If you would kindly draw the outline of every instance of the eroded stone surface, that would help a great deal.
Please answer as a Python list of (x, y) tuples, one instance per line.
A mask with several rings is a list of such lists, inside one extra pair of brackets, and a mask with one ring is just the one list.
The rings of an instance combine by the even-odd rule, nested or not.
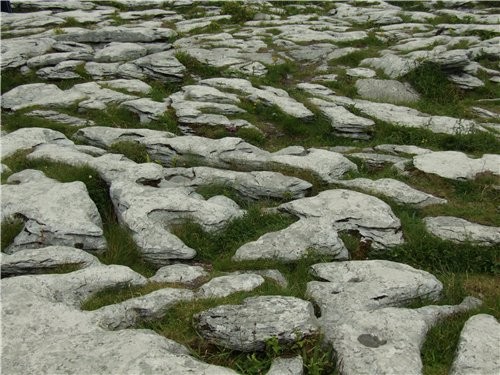
[(193, 266), (185, 264), (174, 264), (159, 268), (154, 276), (152, 276), (149, 280), (153, 282), (168, 283), (172, 283), (191, 284), (195, 283), (199, 280), (208, 277), (208, 272), (204, 270), (204, 268), (200, 266)]
[(263, 277), (259, 275), (250, 273), (238, 273), (224, 276), (220, 276), (212, 279), (200, 287), (197, 292), (197, 296), (200, 298), (221, 298), (237, 292), (247, 291), (247, 292), (252, 290), (263, 284), (265, 281)]
[(487, 246), (492, 246), (500, 243), (500, 228), (491, 226), (480, 225), (480, 224), (470, 222), (464, 219), (450, 216), (440, 216), (436, 217), (427, 217), (423, 219), (427, 230), (434, 235), (442, 239), (452, 241), (456, 243), (463, 243), (470, 242), (478, 245)]
[(267, 340), (276, 337), (281, 344), (289, 343), (301, 338), (309, 336), (317, 332), (317, 325), (312, 305), (308, 302), (294, 297), (272, 296), (246, 298), (241, 305), (222, 305), (203, 312), (195, 316), (196, 326), (205, 339), (211, 342), (231, 349), (243, 351), (263, 350)]
[(0, 139), (0, 144), (2, 159), (10, 156), (18, 151), (24, 150), (28, 150), (40, 144), (52, 143), (64, 145), (71, 145), (74, 143), (67, 139), (65, 135), (57, 131), (44, 128), (22, 128), (10, 133), (3, 135)]
[(266, 375), (304, 375), (303, 366), (303, 360), (301, 356), (297, 356), (290, 358), (277, 358), (273, 360), (271, 367)]
[[(9, 176), (8, 185), (4, 185), (2, 189), (2, 220), (20, 214), (24, 222), (24, 228), (15, 238), (13, 242), (5, 251), (10, 254), (23, 249), (44, 247), (51, 245), (59, 245), (76, 247), (82, 249), (96, 251), (105, 249), (106, 243), (103, 233), (101, 218), (96, 206), (89, 196), (85, 185), (81, 182), (61, 183), (46, 177), (42, 172), (35, 170), (25, 170)], [(60, 216), (63, 211), (65, 216)]]

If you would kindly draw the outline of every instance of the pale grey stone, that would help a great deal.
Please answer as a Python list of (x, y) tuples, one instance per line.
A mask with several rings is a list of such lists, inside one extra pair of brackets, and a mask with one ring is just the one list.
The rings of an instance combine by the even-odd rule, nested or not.
[(86, 72), (91, 75), (93, 79), (98, 80), (109, 77), (114, 77), (118, 76), (121, 71), (121, 67), (120, 63), (107, 63), (91, 62), (87, 62), (84, 67)]
[[(2, 280), (2, 372), (28, 374), (65, 372), (70, 373), (81, 373), (83, 368), (85, 372), (96, 374), (125, 373), (140, 373), (146, 370), (155, 373), (164, 372), (183, 375), (196, 373), (206, 375), (228, 375), (237, 373), (228, 369), (203, 363), (189, 356), (186, 348), (151, 331), (131, 329), (111, 332), (97, 326), (92, 313), (77, 310), (80, 301), (101, 290), (112, 287), (124, 287), (144, 285), (147, 280), (126, 267), (120, 266), (103, 266), (63, 275), (23, 276)], [(18, 361), (19, 355), (23, 355), (23, 361)], [(102, 356), (103, 352), (110, 354)]]
[(50, 67), (46, 67), (38, 70), (36, 73), (40, 78), (52, 80), (77, 79), (81, 78), (80, 74), (76, 73), (75, 70), (78, 66), (85, 62), (78, 60), (69, 60), (58, 63), (56, 66)]
[(273, 153), (273, 155), (293, 155), (302, 156), (307, 154), (307, 152), (305, 148), (301, 146), (289, 146)]
[(138, 114), (141, 124), (147, 124), (153, 120), (157, 120), (167, 111), (169, 106), (169, 102), (159, 102), (146, 98), (140, 98), (133, 100), (124, 102), (119, 106), (126, 108), (132, 112)]
[(453, 74), (448, 76), (449, 80), (454, 83), (459, 87), (463, 89), (475, 89), (481, 87), (485, 85), (483, 81), (478, 78), (471, 75), (469, 74), (464, 73), (460, 74)]
[(308, 302), (294, 297), (274, 296), (262, 296), (245, 299), (242, 305), (222, 305), (195, 315), (195, 319), (197, 328), (204, 338), (210, 342), (231, 349), (247, 352), (264, 349), (268, 339), (276, 338), (280, 344), (286, 344), (311, 335), (317, 332), (317, 321), (314, 315), (313, 306)]
[(208, 167), (195, 167), (193, 168), (171, 168), (165, 169), (165, 180), (170, 184), (174, 183), (183, 186), (197, 187), (205, 185), (218, 184), (233, 188), (246, 197), (256, 199), (269, 197), (281, 199), (285, 197), (294, 198), (304, 197), (312, 185), (309, 183), (295, 177), (289, 177), (277, 172), (269, 172), (265, 171), (259, 172), (241, 172), (217, 169)]
[(61, 90), (55, 84), (36, 83), (17, 86), (1, 96), (2, 108), (16, 111), (24, 108), (33, 106), (66, 107), (70, 106), (86, 98), (86, 95), (81, 92), (78, 92), (72, 89), (68, 90)]
[(38, 117), (46, 119), (67, 125), (78, 127), (91, 126), (95, 125), (94, 121), (88, 119), (84, 119), (77, 117), (72, 116), (62, 113), (56, 111), (46, 110), (35, 110), (30, 112), (26, 113), (27, 116)]
[(205, 201), (202, 197), (183, 188), (157, 188), (149, 186), (144, 186), (125, 180), (116, 180), (111, 184), (110, 195), (120, 221), (130, 229), (137, 244), (146, 259), (155, 264), (162, 266), (168, 264), (169, 259), (192, 259), (197, 252), (187, 246), (178, 238), (169, 232), (169, 228), (186, 220), (190, 219), (198, 223), (206, 230), (215, 230), (223, 228), (230, 220), (243, 215), (245, 211), (218, 202), (214, 197)]
[(160, 319), (164, 316), (167, 310), (180, 302), (190, 301), (194, 299), (195, 295), (191, 290), (176, 288), (163, 288), (139, 297), (132, 298), (120, 303), (104, 306), (92, 312), (93, 318), (98, 325), (108, 330), (115, 330), (124, 329), (136, 326), (140, 323)]
[(122, 43), (112, 42), (107, 45), (103, 48), (99, 50), (95, 53), (95, 60), (99, 62), (115, 62), (133, 60), (137, 59), (146, 55), (148, 50), (144, 47), (135, 43)]
[(52, 12), (47, 10), (47, 11), (34, 12), (20, 13), (6, 13), (2, 18), (2, 28), (7, 27), (20, 29), (21, 28), (31, 28), (38, 27), (55, 26), (61, 24), (65, 22), (62, 18), (52, 15)]
[(265, 279), (260, 275), (249, 273), (238, 273), (216, 277), (201, 286), (196, 293), (197, 298), (221, 298), (226, 297), (236, 292), (251, 291), (260, 286), (265, 282)]
[(324, 181), (329, 183), (341, 177), (349, 171), (353, 171), (357, 170), (357, 166), (342, 155), (338, 153), (320, 149), (310, 148), (305, 156), (289, 155), (273, 155), (271, 158), (271, 162), (280, 166), (296, 168), (302, 170), (310, 171), (319, 177)]
[(405, 57), (398, 56), (393, 54), (386, 54), (382, 57), (368, 58), (361, 61), (361, 65), (367, 65), (375, 69), (379, 69), (383, 70), (386, 75), (393, 79), (398, 78), (408, 73), (417, 67), (420, 63), (413, 59)]
[(316, 98), (312, 98), (310, 102), (317, 105), (321, 112), (329, 119), (336, 135), (358, 139), (367, 139), (372, 138), (370, 134), (375, 126), (375, 122), (370, 119), (355, 115), (343, 107), (321, 99)]
[(172, 133), (148, 129), (128, 129), (108, 127), (103, 127), (95, 126), (81, 129), (76, 133), (73, 138), (98, 147), (107, 148), (115, 143), (124, 141), (139, 142), (141, 139), (149, 137), (164, 137), (166, 138), (175, 136)]
[(180, 21), (175, 24), (176, 30), (181, 33), (187, 33), (197, 28), (202, 28), (210, 25), (214, 21), (226, 20), (231, 18), (231, 15), (220, 15), (216, 16), (206, 16), (201, 18), (197, 18)]
[(132, 61), (130, 64), (134, 66), (136, 71), (128, 73), (124, 70), (119, 73), (127, 78), (127, 74), (132, 78), (136, 78), (141, 79), (145, 77), (170, 81), (177, 81), (181, 80), (185, 73), (186, 69), (175, 57), (175, 53), (172, 51), (165, 51), (151, 54)]
[(138, 97), (136, 96), (126, 94), (113, 90), (101, 87), (100, 85), (95, 82), (87, 82), (85, 83), (77, 84), (72, 87), (69, 92), (83, 95), (91, 101), (96, 101), (101, 102), (107, 105), (110, 104), (118, 104), (127, 101), (138, 99)]
[(488, 172), (496, 175), (500, 175), (500, 155), (492, 154), (485, 154), (480, 158), (473, 159), (461, 152), (455, 151), (439, 151), (415, 156), (413, 159), (414, 166), (418, 169), (426, 173), (433, 173), (445, 178), (454, 179), (474, 179), (477, 174)]
[(346, 48), (341, 48), (337, 49), (328, 55), (327, 58), (328, 60), (332, 60), (337, 59), (344, 56), (348, 55), (352, 53), (360, 50), (359, 48), (349, 47), (344, 47)]
[(68, 41), (54, 41), (56, 42), (52, 45), (52, 49), (59, 52), (72, 52), (87, 53), (91, 55), (94, 53), (93, 47), (83, 43), (72, 42)]
[(165, 40), (170, 38), (176, 36), (176, 32), (167, 28), (152, 28), (136, 26), (138, 27), (118, 26), (106, 26), (95, 29), (87, 29), (75, 27), (63, 28), (64, 33), (60, 34), (53, 33), (54, 40), (63, 41), (70, 41), (84, 43), (98, 43), (121, 42), (129, 42), (133, 43), (138, 42), (151, 42), (161, 40)]
[(253, 61), (255, 62), (248, 62), (237, 64), (232, 65), (229, 70), (233, 70), (248, 75), (259, 77), (265, 76), (268, 72), (268, 70), (265, 65), (257, 61)]
[(184, 97), (189, 100), (193, 101), (202, 102), (211, 102), (225, 104), (237, 104), (241, 102), (237, 95), (231, 93), (227, 93), (219, 90), (213, 87), (201, 85), (187, 85), (182, 87), (182, 91), (184, 92)]
[(346, 70), (346, 74), (349, 76), (353, 77), (366, 78), (371, 78), (376, 76), (376, 72), (374, 70), (366, 68), (352, 68)]
[(357, 188), (369, 192), (385, 196), (400, 204), (405, 204), (414, 206), (419, 208), (435, 204), (443, 204), (448, 203), (446, 199), (439, 198), (427, 193), (418, 190), (400, 181), (394, 179), (386, 178), (375, 180), (364, 178), (357, 178), (350, 180), (338, 180), (335, 184), (350, 188)]
[(285, 288), (288, 286), (288, 282), (284, 275), (278, 270), (276, 269), (266, 269), (262, 270), (252, 270), (238, 271), (232, 272), (232, 274), (236, 274), (240, 273), (247, 274), (256, 274), (264, 277), (265, 278), (270, 279), (277, 283), (281, 287)]
[(420, 98), (417, 92), (411, 88), (408, 84), (404, 84), (398, 81), (394, 80), (364, 79), (356, 80), (356, 87), (360, 96), (366, 99), (396, 103), (416, 102)]
[(113, 14), (116, 11), (111, 7), (107, 7), (103, 9), (85, 10), (79, 10), (81, 9), (76, 10), (61, 12), (57, 13), (57, 16), (62, 18), (66, 20), (69, 18), (75, 19), (78, 23), (97, 23), (103, 21)]
[(362, 160), (371, 167), (376, 168), (382, 167), (387, 164), (394, 164), (392, 165), (401, 164), (406, 164), (410, 162), (410, 159), (399, 156), (383, 154), (365, 152), (359, 153), (351, 153), (347, 155)]
[[(89, 196), (85, 185), (79, 181), (68, 183), (62, 183), (46, 177), (41, 171), (28, 169), (11, 175), (2, 189), (2, 220), (17, 215), (22, 215), (24, 222), (24, 227), (21, 233), (16, 236), (12, 244), (4, 250), (9, 254), (23, 249), (44, 247), (50, 245), (71, 246), (87, 250), (98, 251), (106, 248), (106, 241), (103, 234), (102, 221), (96, 206)], [(64, 212), (64, 216), (60, 216), (61, 212)]]
[(149, 278), (150, 282), (168, 283), (193, 284), (202, 279), (207, 278), (209, 274), (203, 267), (199, 266), (195, 266), (184, 264), (179, 263), (166, 266), (160, 268), (153, 277)]
[(304, 365), (302, 357), (299, 354), (299, 356), (288, 358), (277, 358), (272, 361), (271, 367), (267, 373), (267, 375), (303, 375), (304, 373), (303, 367)]
[(17, 276), (26, 274), (49, 273), (53, 270), (63, 266), (75, 266), (82, 268), (97, 266), (101, 264), (96, 257), (82, 250), (75, 248), (63, 246), (51, 246), (43, 248), (21, 250), (11, 254), (2, 254), (1, 261), (1, 273), (3, 277)]
[(489, 118), (493, 119), (500, 120), (500, 114), (493, 111), (488, 110), (484, 108), (478, 107), (472, 107), (471, 109), (478, 115), (482, 117)]
[(431, 56), (430, 61), (441, 65), (443, 69), (448, 69), (452, 70), (453, 69), (462, 68), (470, 63), (469, 51), (461, 49), (453, 49), (455, 50), (445, 51)]
[(236, 78), (211, 78), (200, 81), (201, 84), (223, 89), (228, 89), (237, 90), (247, 94), (247, 98), (252, 101), (260, 101), (268, 105), (276, 105), (285, 113), (294, 117), (304, 119), (312, 118), (313, 113), (309, 110), (301, 103), (290, 97), (286, 91), (268, 86), (264, 86), (261, 88), (256, 88), (247, 80)]
[(28, 150), (40, 144), (53, 143), (63, 145), (73, 145), (73, 142), (67, 139), (65, 135), (55, 130), (44, 128), (21, 128), (10, 133), (0, 136), (0, 146), (2, 158), (8, 157), (21, 150)]
[(450, 375), (471, 375), (494, 374), (500, 372), (500, 359), (498, 355), (498, 344), (500, 341), (500, 325), (493, 315), (482, 314), (471, 316), (465, 324), (460, 336), (456, 356), (450, 371)]
[[(170, 11), (162, 9), (146, 9), (144, 10), (136, 10), (124, 12), (120, 12), (120, 18), (127, 20), (135, 20), (144, 18), (149, 17), (158, 17), (175, 16), (178, 14), (174, 11)], [(180, 16), (177, 17), (181, 18)]]
[(336, 74), (323, 74), (325, 75), (320, 75), (313, 78), (312, 81), (315, 82), (335, 82), (337, 81), (338, 75)]
[(241, 246), (236, 252), (232, 259), (236, 261), (266, 259), (287, 262), (297, 261), (311, 253), (332, 256), (336, 259), (344, 260), (348, 258), (348, 252), (338, 235), (331, 221), (312, 218), (307, 219), (301, 219), (288, 227), (279, 231), (267, 233), (255, 241), (249, 242)]
[(287, 212), (302, 218), (319, 218), (329, 221), (337, 231), (346, 230), (357, 230), (362, 237), (371, 242), (374, 249), (382, 249), (403, 243), (400, 220), (394, 214), (389, 205), (375, 197), (353, 191), (340, 189), (322, 191), (316, 197), (305, 198), (282, 204), (277, 208), (281, 211)]
[(79, 50), (75, 51), (61, 52), (45, 54), (38, 56), (33, 57), (29, 59), (26, 63), (29, 68), (38, 68), (48, 66), (53, 66), (68, 60), (92, 60), (92, 51), (82, 51)]
[(406, 145), (386, 144), (378, 145), (374, 147), (375, 150), (398, 155), (400, 154), (417, 155), (428, 153), (432, 152), (432, 150), (412, 145)]
[(97, 83), (104, 87), (107, 87), (113, 89), (120, 89), (125, 90), (132, 93), (143, 94), (148, 94), (152, 89), (150, 85), (140, 80), (136, 79), (114, 79), (116, 80), (98, 81)]
[(434, 235), (444, 240), (448, 240), (458, 243), (470, 242), (482, 246), (493, 246), (500, 243), (500, 228), (491, 226), (487, 226), (467, 221), (467, 220), (460, 218), (448, 216), (440, 216), (436, 217), (428, 217), (424, 218), (424, 222), (428, 231)]

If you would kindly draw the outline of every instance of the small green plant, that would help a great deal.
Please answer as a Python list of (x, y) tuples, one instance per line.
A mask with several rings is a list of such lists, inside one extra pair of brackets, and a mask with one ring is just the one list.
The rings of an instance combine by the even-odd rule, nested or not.
[(253, 20), (256, 12), (251, 7), (246, 4), (242, 2), (236, 1), (227, 1), (222, 5), (221, 9), (221, 13), (231, 15), (231, 19), (234, 23), (238, 23)]
[(55, 35), (62, 35), (66, 33), (66, 31), (60, 27), (57, 27), (53, 29), (54, 36)]
[(11, 245), (17, 235), (23, 230), (24, 226), (24, 222), (21, 218), (17, 217), (14, 217), (3, 220), (1, 224), (1, 249), (2, 253), (9, 245)]

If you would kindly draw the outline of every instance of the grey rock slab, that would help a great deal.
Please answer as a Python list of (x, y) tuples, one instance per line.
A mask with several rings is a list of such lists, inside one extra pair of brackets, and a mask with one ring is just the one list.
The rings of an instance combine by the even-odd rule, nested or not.
[(408, 145), (386, 144), (378, 145), (374, 147), (375, 150), (392, 154), (399, 155), (399, 154), (418, 155), (424, 154), (432, 152), (432, 150), (412, 145)]
[(389, 78), (395, 79), (400, 77), (408, 73), (416, 68), (420, 63), (413, 59), (407, 57), (403, 57), (392, 54), (386, 54), (382, 57), (368, 58), (361, 61), (361, 65), (365, 66), (369, 66), (375, 69), (379, 69), (383, 71)]
[(348, 76), (360, 78), (371, 78), (376, 76), (376, 72), (374, 70), (366, 68), (353, 68), (345, 70)]
[(307, 154), (299, 156), (295, 155), (289, 155), (273, 154), (270, 160), (273, 163), (280, 166), (295, 168), (302, 170), (310, 171), (324, 181), (328, 183), (340, 178), (349, 171), (353, 171), (357, 170), (357, 166), (342, 155), (338, 153), (320, 149), (311, 148), (307, 150)]
[(168, 110), (169, 104), (168, 102), (159, 102), (146, 98), (141, 98), (133, 100), (124, 102), (119, 106), (126, 108), (132, 112), (138, 114), (141, 124), (147, 124), (153, 120), (157, 120)]
[(453, 74), (448, 76), (448, 79), (459, 87), (463, 89), (470, 90), (482, 87), (486, 84), (480, 79), (469, 74), (463, 73), (461, 74)]
[(75, 10), (62, 12), (58, 12), (57, 16), (67, 20), (68, 18), (73, 19), (80, 23), (97, 23), (103, 21), (113, 14), (115, 11), (112, 7), (108, 7), (103, 9), (87, 10)]
[(131, 76), (125, 78), (136, 78), (140, 79), (146, 77), (157, 79), (175, 81), (181, 80), (185, 73), (186, 69), (175, 57), (175, 53), (172, 51), (165, 51), (148, 55), (132, 61), (130, 64), (135, 67), (135, 73), (133, 68), (129, 74), (125, 71), (121, 71), (120, 75)]
[(87, 53), (92, 55), (94, 51), (93, 47), (83, 43), (72, 42), (68, 41), (55, 41), (55, 42), (52, 46), (52, 50), (59, 52), (72, 52)]
[(27, 116), (36, 117), (47, 119), (56, 122), (71, 126), (80, 127), (89, 126), (93, 126), (95, 125), (94, 121), (64, 114), (56, 111), (48, 110), (35, 110), (30, 112), (26, 113)]
[(470, 375), (493, 374), (500, 372), (500, 360), (498, 354), (498, 344), (500, 341), (500, 325), (493, 315), (482, 314), (471, 316), (465, 324), (460, 336), (456, 355), (450, 371), (450, 375)]
[(2, 254), (1, 259), (1, 271), (2, 277), (8, 277), (28, 274), (49, 273), (53, 270), (63, 266), (75, 266), (81, 268), (96, 266), (100, 265), (99, 260), (94, 256), (82, 250), (75, 248), (63, 246), (50, 246), (45, 248), (35, 249), (31, 249), (21, 250), (13, 254)]
[(0, 138), (0, 145), (2, 158), (8, 157), (14, 154), (15, 152), (23, 150), (28, 150), (40, 144), (53, 143), (63, 145), (73, 145), (73, 142), (67, 139), (65, 135), (55, 130), (43, 128), (22, 128), (1, 136)]
[(249, 292), (262, 285), (266, 280), (260, 275), (249, 273), (237, 273), (228, 275), (216, 277), (201, 286), (196, 293), (197, 298), (221, 298), (226, 297), (234, 293), (244, 291)]
[(434, 235), (444, 240), (448, 240), (457, 243), (464, 243), (469, 242), (483, 246), (493, 246), (500, 243), (500, 227), (487, 226), (467, 221), (467, 220), (460, 218), (448, 216), (439, 216), (437, 217), (427, 217), (423, 219), (427, 230)]
[[(85, 185), (81, 182), (62, 183), (46, 177), (42, 172), (35, 170), (25, 170), (10, 176), (2, 190), (2, 220), (17, 215), (22, 215), (25, 224), (22, 232), (16, 236), (12, 244), (4, 252), (11, 253), (25, 249), (57, 245), (70, 246), (93, 251), (104, 250), (106, 246), (106, 241), (103, 234), (102, 222), (96, 206), (89, 196)], [(65, 216), (60, 216), (63, 211)]]
[(125, 90), (131, 93), (142, 94), (147, 94), (151, 91), (152, 87), (148, 84), (138, 79), (117, 79), (113, 80), (99, 81), (97, 83), (103, 87), (114, 89), (118, 89)]
[(158, 269), (155, 275), (148, 279), (152, 282), (167, 283), (171, 283), (188, 284), (186, 285), (194, 284), (201, 279), (207, 278), (209, 274), (203, 267), (199, 266), (190, 265), (184, 264), (178, 263), (180, 264), (174, 264), (162, 267)]
[(241, 91), (246, 94), (248, 99), (252, 101), (260, 101), (265, 104), (278, 106), (282, 111), (291, 116), (302, 119), (307, 119), (312, 117), (313, 113), (309, 110), (301, 103), (290, 97), (286, 91), (276, 88), (268, 86), (264, 86), (261, 88), (256, 88), (247, 80), (236, 78), (211, 78), (200, 81), (201, 84), (211, 86), (220, 89), (229, 89)]
[(0, 63), (0, 66), (2, 70), (9, 68), (16, 68), (25, 64), (27, 60), (33, 57), (42, 55), (50, 51), (56, 40), (49, 38), (14, 38), (10, 39), (2, 39), (1, 51), (2, 59)]
[(386, 178), (375, 180), (364, 178), (356, 178), (358, 179), (346, 180), (338, 180), (336, 184), (349, 188), (357, 188), (369, 192), (386, 196), (391, 199), (400, 204), (408, 204), (419, 208), (435, 204), (443, 204), (448, 203), (446, 199), (439, 198), (427, 193), (418, 190), (400, 181), (394, 179)]
[(364, 238), (372, 242), (372, 246), (376, 249), (382, 249), (403, 243), (400, 220), (394, 214), (389, 205), (379, 199), (369, 195), (353, 191), (341, 189), (322, 191), (317, 196), (295, 200), (278, 206), (279, 211), (287, 212), (302, 218), (319, 218), (330, 221), (337, 231), (346, 230), (355, 230)]
[(286, 344), (317, 333), (317, 323), (311, 303), (294, 297), (274, 296), (262, 296), (245, 299), (241, 305), (222, 305), (195, 315), (196, 328), (205, 339), (212, 343), (231, 349), (247, 352), (264, 349), (268, 339), (277, 338), (280, 344)]
[(240, 103), (240, 100), (236, 94), (228, 93), (219, 90), (213, 87), (202, 85), (187, 85), (182, 87), (183, 92), (186, 99), (194, 101), (203, 102), (211, 102), (225, 104), (236, 104)]
[(92, 49), (90, 52), (85, 50), (86, 51), (75, 50), (77, 51), (60, 52), (45, 54), (38, 56), (33, 57), (29, 59), (26, 63), (29, 68), (39, 68), (47, 66), (53, 66), (68, 60), (92, 60)]
[(343, 260), (348, 259), (348, 253), (342, 241), (339, 237), (331, 222), (324, 220), (308, 218), (309, 219), (301, 219), (282, 230), (265, 234), (255, 241), (249, 242), (238, 248), (232, 259), (236, 261), (266, 259), (287, 262), (297, 261), (311, 253), (333, 256), (337, 259)]
[(262, 276), (267, 279), (271, 279), (272, 280), (280, 286), (284, 288), (288, 287), (288, 282), (284, 275), (278, 270), (276, 269), (266, 269), (262, 270), (252, 270), (238, 271), (232, 272), (232, 274), (236, 274), (240, 273), (247, 274), (256, 274)]
[(361, 139), (369, 139), (375, 125), (374, 121), (354, 114), (341, 106), (318, 98), (312, 98), (310, 102), (319, 107), (320, 111), (329, 119), (334, 130), (335, 134), (346, 137)]
[(420, 97), (416, 91), (411, 88), (408, 84), (404, 84), (398, 81), (394, 80), (364, 79), (361, 79), (356, 81), (355, 85), (358, 92), (361, 97), (369, 100), (382, 101), (394, 103), (405, 103), (418, 101)]
[(404, 264), (382, 260), (367, 260), (363, 261), (336, 262), (315, 264), (311, 268), (311, 272), (315, 277), (325, 281), (312, 281), (307, 284), (307, 293), (320, 307), (323, 313), (327, 312), (329, 321), (335, 321), (341, 324), (346, 318), (347, 313), (360, 311), (369, 311), (391, 306), (399, 306), (419, 298), (424, 298), (434, 300), (438, 299), (442, 290), (442, 283), (435, 277), (427, 272), (419, 270)]
[(192, 259), (196, 253), (175, 236), (168, 231), (171, 226), (181, 223), (187, 219), (191, 219), (198, 223), (206, 230), (217, 230), (225, 226), (230, 220), (243, 215), (244, 211), (221, 200), (214, 197), (206, 201), (199, 195), (183, 188), (157, 188), (149, 186), (144, 186), (125, 180), (119, 180), (112, 183), (110, 189), (110, 195), (120, 221), (132, 231), (134, 239), (141, 250), (145, 258), (149, 261), (162, 266), (168, 264), (168, 259)]
[(42, 12), (14, 13), (6, 13), (2, 18), (2, 28), (8, 27), (16, 29), (27, 28), (41, 27), (48, 26), (53, 26), (61, 24), (65, 22), (63, 18), (53, 16), (51, 11), (40, 11)]
[(63, 34), (57, 34), (53, 33), (55, 39), (59, 41), (70, 41), (82, 43), (98, 43), (121, 42), (129, 42), (133, 43), (140, 42), (152, 42), (162, 40), (166, 40), (177, 35), (175, 31), (167, 28), (152, 28), (136, 26), (137, 27), (119, 26), (107, 26), (96, 29), (87, 29), (75, 27), (63, 28)]
[(485, 154), (480, 158), (472, 159), (462, 152), (454, 151), (439, 151), (415, 156), (413, 159), (414, 166), (418, 169), (426, 173), (431, 173), (449, 179), (466, 179), (471, 180), (475, 178), (477, 174), (488, 172), (496, 175), (500, 175), (500, 155), (492, 154)]
[(186, 186), (195, 187), (214, 184), (227, 186), (235, 189), (244, 196), (254, 199), (269, 197), (277, 198), (281, 199), (285, 197), (296, 198), (304, 197), (312, 185), (310, 183), (295, 177), (289, 177), (277, 172), (258, 171), (248, 172), (241, 172), (217, 169), (208, 167), (195, 167), (191, 168), (166, 168), (164, 180), (170, 184), (178, 184), (182, 186)]
[(417, 375), (422, 374), (423, 367), (421, 357), (420, 349), (424, 342), (428, 331), (441, 319), (476, 308), (482, 302), (468, 296), (460, 305), (446, 306), (427, 306), (415, 310), (389, 307), (370, 311), (353, 312), (342, 322), (336, 323), (328, 321), (328, 315), (320, 319), (321, 328), (326, 341), (332, 345), (335, 349), (340, 366), (340, 372), (347, 375), (368, 374), (406, 374)]
[(115, 330), (133, 327), (142, 322), (155, 320), (163, 317), (168, 309), (180, 302), (190, 301), (194, 299), (195, 295), (191, 290), (176, 288), (164, 288), (139, 297), (129, 299), (123, 302), (102, 307), (92, 312), (93, 317), (100, 326), (108, 330)]
[(76, 73), (75, 71), (78, 66), (84, 63), (83, 61), (79, 60), (69, 60), (58, 63), (55, 67), (46, 67), (38, 70), (36, 73), (40, 78), (51, 80), (79, 79), (81, 78), (80, 74)]
[[(120, 75), (122, 71), (122, 66), (126, 64), (117, 63), (103, 63), (95, 62), (91, 61), (86, 63), (84, 67), (86, 72), (91, 75), (94, 80), (99, 80), (104, 79), (110, 77), (114, 78)], [(144, 78), (141, 73), (138, 78)]]
[(124, 141), (137, 142), (144, 138), (151, 137), (163, 137), (167, 138), (175, 136), (174, 134), (167, 132), (148, 129), (128, 129), (108, 127), (93, 126), (84, 129), (80, 129), (74, 136), (75, 139), (79, 140), (91, 145), (98, 147), (107, 148), (115, 143)]
[[(130, 329), (113, 332), (98, 327), (91, 312), (83, 312), (78, 309), (80, 301), (98, 291), (112, 287), (124, 287), (144, 285), (146, 281), (143, 277), (123, 266), (93, 267), (93, 272), (79, 271), (64, 275), (22, 276), (2, 280), (2, 372), (28, 374), (65, 372), (70, 373), (81, 373), (83, 368), (85, 372), (94, 374), (160, 372), (184, 375), (192, 374), (215, 375), (237, 374), (232, 370), (210, 365), (199, 361), (190, 356), (186, 348), (149, 330), (138, 330)], [(19, 355), (23, 356), (23, 361), (19, 361)]]
[(32, 106), (67, 107), (87, 98), (85, 94), (72, 89), (68, 90), (61, 90), (54, 84), (34, 83), (32, 84), (20, 85), (9, 91), (1, 96), (2, 108), (15, 111), (21, 109)]
[(299, 356), (288, 358), (277, 358), (272, 361), (271, 367), (267, 373), (267, 375), (304, 375), (304, 368), (303, 370), (304, 365), (302, 357), (299, 354)]
[(127, 43), (111, 42), (103, 48), (95, 52), (95, 60), (99, 62), (115, 62), (133, 60), (137, 59), (146, 55), (147, 51), (145, 47), (135, 43)]
[(358, 153), (352, 153), (348, 154), (348, 156), (363, 160), (365, 163), (374, 168), (382, 167), (387, 164), (394, 164), (392, 165), (401, 164), (406, 164), (410, 162), (410, 159), (399, 156), (383, 154), (374, 153), (366, 152), (360, 152), (362, 153), (356, 152)]
[(138, 99), (138, 97), (136, 96), (126, 94), (113, 90), (101, 87), (100, 85), (95, 82), (85, 82), (87, 83), (78, 84), (74, 85), (69, 91), (72, 93), (78, 93), (85, 96), (85, 98), (91, 101), (98, 101), (103, 103), (107, 105), (110, 104), (118, 104), (122, 102), (127, 101)]

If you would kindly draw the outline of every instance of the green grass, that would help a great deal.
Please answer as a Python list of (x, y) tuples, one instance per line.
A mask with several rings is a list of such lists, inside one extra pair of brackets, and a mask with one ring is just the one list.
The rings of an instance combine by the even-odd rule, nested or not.
[(221, 69), (213, 67), (207, 64), (199, 62), (198, 60), (192, 57), (188, 54), (184, 52), (177, 52), (175, 56), (179, 61), (186, 67), (190, 74), (200, 75), (203, 78), (218, 77), (222, 76), (221, 73)]
[(1, 226), (0, 234), (1, 240), (1, 251), (3, 252), (8, 246), (12, 244), (16, 236), (23, 230), (24, 226), (24, 222), (21, 218), (13, 217), (2, 221)]
[(249, 6), (241, 2), (235, 1), (228, 1), (224, 2), (221, 8), (221, 14), (226, 14), (231, 15), (231, 21), (234, 23), (242, 23), (248, 21), (253, 20), (256, 12)]
[(2, 71), (1, 78), (1, 93), (3, 94), (9, 91), (18, 86), (26, 84), (37, 83), (41, 83), (45, 81), (37, 76), (34, 70), (32, 70), (25, 74), (21, 74), (18, 69), (7, 69)]
[(120, 141), (122, 142), (117, 142), (113, 144), (109, 149), (111, 152), (125, 155), (128, 158), (138, 163), (144, 163), (149, 162), (149, 157), (145, 146), (139, 143), (131, 141)]
[(74, 133), (81, 128), (72, 126), (66, 125), (50, 120), (37, 117), (31, 116), (26, 115), (27, 110), (23, 110), (12, 113), (2, 113), (1, 117), (2, 123), (2, 129), (8, 132), (12, 132), (19, 129), (24, 128), (30, 128), (34, 127), (51, 129), (63, 133), (66, 137), (71, 138)]

